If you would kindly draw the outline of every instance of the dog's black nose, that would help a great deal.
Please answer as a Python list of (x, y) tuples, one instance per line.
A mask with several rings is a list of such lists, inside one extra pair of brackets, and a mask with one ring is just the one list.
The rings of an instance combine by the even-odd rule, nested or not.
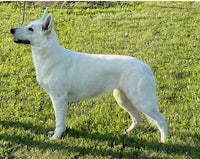
[(15, 33), (15, 29), (13, 28), (11, 28), (10, 31), (11, 34), (14, 34)]

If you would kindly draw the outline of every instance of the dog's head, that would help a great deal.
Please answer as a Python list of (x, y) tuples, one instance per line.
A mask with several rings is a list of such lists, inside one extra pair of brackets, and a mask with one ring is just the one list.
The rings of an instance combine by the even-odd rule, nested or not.
[(48, 38), (48, 37), (52, 31), (52, 15), (50, 14), (48, 14), (48, 10), (46, 9), (43, 14), (42, 18), (38, 20), (31, 22), (26, 26), (23, 27), (13, 28), (10, 29), (10, 33), (12, 34), (14, 38), (13, 38), (15, 43), (29, 44), (34, 45), (40, 44), (45, 42)]

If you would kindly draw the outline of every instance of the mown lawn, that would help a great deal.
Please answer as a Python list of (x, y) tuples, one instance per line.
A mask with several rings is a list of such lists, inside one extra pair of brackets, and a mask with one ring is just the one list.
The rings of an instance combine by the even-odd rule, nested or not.
[[(157, 83), (157, 94), (159, 98), (159, 106), (162, 113), (166, 116), (169, 121), (169, 136), (166, 144), (159, 143), (160, 135), (157, 130), (146, 121), (139, 127), (128, 134), (124, 135), (125, 128), (126, 130), (131, 122), (128, 114), (119, 107), (110, 93), (98, 98), (85, 100), (81, 102), (69, 103), (67, 127), (67, 132), (61, 140), (54, 141), (50, 141), (47, 132), (54, 129), (54, 114), (52, 105), (48, 96), (37, 84), (30, 50), (30, 46), (17, 45), (12, 42), (12, 38), (9, 34), (10, 28), (21, 25), (22, 17), (22, 10), (20, 11), (19, 3), (6, 3), (0, 2), (0, 14), (1, 18), (0, 23), (1, 28), (0, 35), (0, 152), (0, 158), (105, 158), (130, 158), (134, 159), (139, 158), (160, 158), (195, 159), (200, 158), (200, 120), (199, 116), (200, 112), (200, 52), (200, 2), (194, 2), (190, 11), (188, 2), (132, 2), (125, 5), (117, 5), (114, 7), (103, 9), (86, 9), (82, 2), (69, 9), (60, 9), (54, 5), (48, 9), (54, 16), (54, 27), (61, 45), (71, 50), (97, 54), (117, 54), (134, 56), (144, 61), (150, 65), (155, 75)], [(31, 21), (40, 17), (43, 12), (44, 7), (38, 5), (34, 7), (30, 5), (26, 8), (24, 25)]]

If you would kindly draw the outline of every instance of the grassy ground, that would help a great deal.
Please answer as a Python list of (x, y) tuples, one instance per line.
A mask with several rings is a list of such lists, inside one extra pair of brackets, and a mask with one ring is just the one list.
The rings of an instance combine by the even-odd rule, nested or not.
[[(148, 63), (151, 67), (156, 77), (157, 83), (157, 92), (159, 99), (159, 106), (162, 113), (166, 116), (169, 121), (169, 136), (168, 141), (164, 144), (159, 143), (159, 132), (146, 121), (138, 128), (124, 136), (124, 130), (127, 129), (131, 122), (128, 114), (119, 107), (110, 93), (101, 97), (94, 99), (89, 99), (82, 102), (70, 103), (68, 111), (67, 131), (64, 137), (60, 140), (54, 141), (50, 141), (47, 132), (54, 129), (54, 112), (49, 98), (37, 84), (29, 46), (17, 45), (12, 42), (12, 38), (9, 34), (9, 28), (18, 26), (21, 20), (20, 7), (14, 3), (6, 4), (1, 2), (0, 5), (1, 25), (0, 37), (0, 158), (135, 158), (160, 158), (195, 159), (200, 157), (200, 129), (199, 125), (200, 121), (199, 115), (200, 91), (199, 87), (200, 77), (200, 57), (199, 53), (200, 45), (200, 3), (193, 3), (193, 9), (189, 10), (188, 2), (157, 2), (131, 3), (124, 5), (117, 5), (113, 8), (89, 9), (80, 6), (81, 3), (69, 9), (57, 9), (54, 7), (48, 9), (54, 16), (54, 27), (61, 45), (72, 50), (90, 53), (111, 54), (118, 54), (134, 56)], [(25, 24), (40, 17), (44, 8), (37, 5), (35, 9), (31, 6), (26, 10), (25, 19)]]

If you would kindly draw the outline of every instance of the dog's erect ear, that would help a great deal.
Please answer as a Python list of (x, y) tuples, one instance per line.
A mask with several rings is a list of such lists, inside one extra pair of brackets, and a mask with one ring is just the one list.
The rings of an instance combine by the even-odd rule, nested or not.
[(53, 17), (52, 14), (49, 14), (45, 19), (43, 22), (42, 26), (42, 30), (46, 33), (47, 33), (47, 34), (51, 32), (52, 28), (52, 21)]
[(48, 12), (48, 8), (46, 8), (41, 19), (42, 21), (45, 20), (46, 16), (47, 18)]

